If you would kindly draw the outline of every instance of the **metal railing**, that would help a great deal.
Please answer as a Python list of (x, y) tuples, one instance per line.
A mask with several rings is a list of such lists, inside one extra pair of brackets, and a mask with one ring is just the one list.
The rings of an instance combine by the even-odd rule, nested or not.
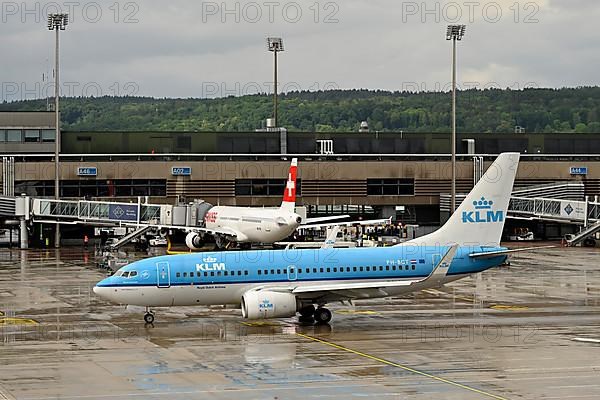
[(561, 201), (555, 199), (537, 198), (515, 197), (511, 197), (508, 209), (509, 213), (524, 214), (540, 217), (544, 217), (561, 218)]

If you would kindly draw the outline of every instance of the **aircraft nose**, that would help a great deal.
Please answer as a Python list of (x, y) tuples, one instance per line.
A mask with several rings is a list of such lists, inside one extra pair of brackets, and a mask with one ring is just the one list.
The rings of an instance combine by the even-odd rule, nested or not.
[(93, 292), (99, 297), (104, 299), (108, 299), (109, 298), (110, 288), (97, 285), (96, 284), (93, 288)]

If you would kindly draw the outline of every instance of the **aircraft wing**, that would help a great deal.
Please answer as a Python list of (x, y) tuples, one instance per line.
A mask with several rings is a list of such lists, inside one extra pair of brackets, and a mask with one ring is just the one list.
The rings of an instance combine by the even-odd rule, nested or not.
[[(387, 288), (396, 288), (403, 287), (405, 293), (421, 290), (427, 288), (440, 286), (446, 276), (452, 260), (456, 253), (459, 245), (453, 245), (446, 253), (426, 278), (407, 280), (387, 280), (355, 282), (343, 282), (327, 283), (303, 286), (273, 287), (264, 287), (258, 290), (283, 291), (294, 294), (303, 299), (323, 300), (328, 302), (335, 301), (361, 298), (378, 297), (384, 297), (388, 295)], [(399, 292), (394, 289), (394, 293)]]
[(552, 245), (547, 246), (529, 247), (525, 248), (511, 249), (495, 251), (474, 253), (469, 254), (469, 257), (474, 258), (490, 258), (499, 256), (506, 255), (518, 252), (533, 251), (541, 249), (554, 248), (558, 246)]
[(315, 218), (308, 218), (303, 222), (306, 224), (313, 224), (322, 222), (327, 221), (338, 220), (348, 218), (350, 218), (350, 215), (338, 215), (336, 216), (317, 217)]
[(343, 226), (366, 225), (376, 225), (391, 224), (391, 217), (386, 219), (361, 220), (348, 221), (342, 222), (334, 222), (315, 224), (300, 225), (298, 228), (299, 229), (317, 228), (335, 226)]
[(150, 224), (138, 224), (133, 223), (129, 224), (123, 224), (125, 225), (137, 227), (140, 226), (148, 226), (159, 229), (172, 229), (181, 230), (187, 232), (202, 232), (212, 234), (218, 234), (228, 236), (233, 238), (237, 238), (238, 233), (232, 229), (225, 228), (217, 229), (210, 229), (201, 227), (185, 226), (166, 225)]

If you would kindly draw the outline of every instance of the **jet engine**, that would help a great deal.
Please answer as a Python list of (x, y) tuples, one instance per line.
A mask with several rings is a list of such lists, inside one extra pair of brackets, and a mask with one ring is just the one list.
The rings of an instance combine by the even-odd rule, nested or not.
[(199, 250), (204, 244), (204, 238), (199, 233), (195, 232), (189, 232), (186, 236), (185, 242), (188, 248), (192, 250)]
[(241, 301), (242, 314), (244, 318), (251, 319), (263, 319), (274, 318), (291, 317), (295, 315), (298, 308), (298, 302), (295, 295), (289, 293), (266, 291), (260, 291), (250, 290), (243, 294)]

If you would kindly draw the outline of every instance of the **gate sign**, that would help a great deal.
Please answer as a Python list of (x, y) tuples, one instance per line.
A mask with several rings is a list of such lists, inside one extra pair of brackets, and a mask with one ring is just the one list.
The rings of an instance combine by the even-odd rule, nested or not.
[(95, 167), (78, 167), (77, 171), (77, 175), (80, 176), (97, 176), (97, 168)]
[(573, 175), (587, 175), (588, 172), (588, 168), (586, 167), (570, 167), (570, 174)]
[(192, 169), (188, 166), (185, 166), (181, 167), (173, 167), (171, 168), (171, 172), (173, 176), (191, 176)]
[(132, 205), (118, 204), (109, 204), (109, 219), (113, 220), (126, 221), (137, 221), (138, 206), (133, 204)]

